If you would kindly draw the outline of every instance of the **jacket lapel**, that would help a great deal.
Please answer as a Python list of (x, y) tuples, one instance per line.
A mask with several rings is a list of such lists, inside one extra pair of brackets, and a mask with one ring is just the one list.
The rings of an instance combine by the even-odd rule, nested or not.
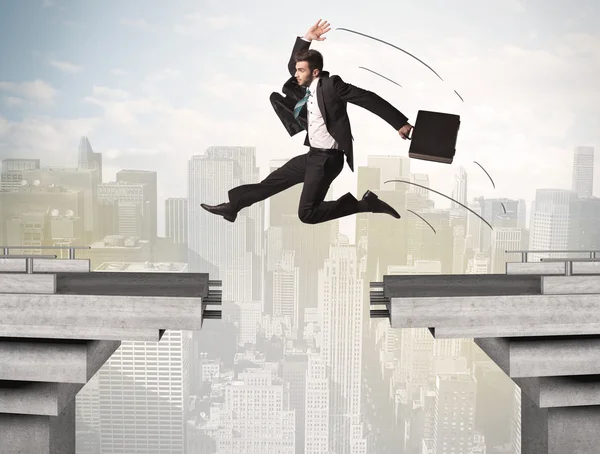
[(324, 71), (319, 79), (317, 86), (317, 101), (318, 105), (326, 124), (327, 124), (327, 118), (324, 100), (323, 99), (323, 77), (328, 77), (329, 73), (325, 71)]

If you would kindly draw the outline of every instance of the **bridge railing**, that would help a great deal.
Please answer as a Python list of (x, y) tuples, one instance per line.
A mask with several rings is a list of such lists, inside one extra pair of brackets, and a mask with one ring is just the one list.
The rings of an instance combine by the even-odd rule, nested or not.
[(574, 254), (589, 254), (589, 257), (593, 259), (597, 257), (596, 253), (600, 253), (600, 250), (506, 250), (505, 253), (508, 254), (512, 254), (516, 253), (521, 254), (521, 262), (527, 262), (528, 254), (540, 254), (538, 253), (551, 254), (565, 253)]
[(75, 259), (75, 250), (80, 249), (91, 249), (91, 246), (74, 246), (70, 245), (58, 246), (31, 246), (33, 245), (26, 246), (20, 245), (22, 246), (0, 246), (0, 249), (2, 249), (4, 258), (9, 255), (10, 250), (25, 250), (32, 249), (55, 250), (68, 250), (69, 254), (68, 259)]

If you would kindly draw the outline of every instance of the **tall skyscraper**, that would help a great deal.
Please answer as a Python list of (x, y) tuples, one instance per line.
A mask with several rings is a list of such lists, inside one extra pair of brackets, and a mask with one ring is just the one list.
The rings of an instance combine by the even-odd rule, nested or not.
[(97, 193), (100, 217), (99, 224), (99, 233), (100, 238), (110, 235), (115, 235), (136, 236), (148, 241), (150, 239), (145, 235), (149, 232), (143, 230), (144, 222), (144, 218), (145, 192), (148, 187), (144, 184), (139, 184), (120, 182), (108, 182), (97, 185)]
[(491, 273), (498, 274), (506, 274), (506, 262), (514, 261), (519, 257), (515, 254), (506, 253), (505, 251), (513, 251), (527, 249), (529, 243), (527, 233), (524, 229), (514, 228), (496, 228), (491, 234), (491, 245), (490, 249), (491, 267)]
[(303, 453), (308, 454), (323, 454), (333, 452), (329, 450), (330, 440), (330, 403), (331, 395), (330, 391), (331, 387), (329, 380), (329, 373), (330, 369), (322, 357), (314, 354), (309, 356), (308, 363), (308, 370), (306, 374), (306, 391), (305, 422), (306, 434)]
[(594, 153), (594, 147), (586, 146), (575, 147), (573, 163), (572, 182), (572, 190), (576, 192), (578, 197), (587, 198), (592, 196), (593, 188)]
[(160, 342), (130, 342), (124, 341), (120, 347), (99, 371), (100, 428), (102, 452), (128, 454), (157, 453), (165, 452), (185, 454), (185, 414), (187, 402), (184, 392), (184, 380), (187, 373), (184, 369), (184, 346), (186, 339), (180, 330), (166, 330)]
[(331, 396), (331, 415), (330, 438), (332, 452), (340, 454), (349, 454), (353, 452), (353, 445), (361, 443), (362, 435), (359, 421), (361, 405), (363, 296), (363, 280), (359, 278), (359, 265), (355, 246), (349, 245), (347, 236), (339, 235), (338, 239), (330, 248), (330, 254), (318, 276), (320, 303), (319, 312), (322, 319), (322, 358), (330, 370)]
[(596, 250), (600, 249), (600, 198), (592, 197), (587, 198), (580, 198), (575, 202), (576, 207), (573, 214), (573, 218), (569, 228), (570, 239), (568, 249), (573, 250)]
[(263, 215), (264, 201), (241, 210), (233, 224), (202, 209), (200, 203), (215, 204), (227, 201), (227, 192), (234, 186), (259, 182), (259, 170), (255, 163), (255, 147), (220, 146), (208, 148), (205, 154), (192, 156), (188, 166), (188, 195), (189, 211), (188, 248), (190, 272), (207, 272), (223, 282), (223, 301), (257, 301), (261, 299), (262, 291), (262, 270), (261, 263), (263, 232)]
[[(573, 191), (558, 189), (538, 189), (536, 192), (536, 198), (533, 205), (530, 229), (530, 250), (567, 250), (569, 245), (569, 234), (574, 212), (576, 208), (577, 193)], [(531, 260), (536, 261), (543, 257), (549, 256), (542, 254), (531, 254)], [(559, 258), (565, 254), (551, 254), (552, 257)]]
[[(463, 204), (463, 205), (467, 205), (467, 174), (463, 166), (461, 165), (458, 171), (455, 175), (455, 179), (453, 191), (452, 196), (455, 200)], [(451, 203), (451, 207), (453, 211), (464, 211), (463, 207), (453, 201)]]
[(306, 454), (305, 443), (306, 437), (305, 426), (307, 394), (308, 376), (308, 364), (309, 357), (305, 354), (288, 354), (283, 358), (282, 365), (282, 377), (285, 384), (289, 386), (290, 398), (290, 410), (295, 411), (295, 450), (296, 454)]
[(188, 238), (188, 206), (186, 198), (168, 198), (165, 202), (165, 236), (173, 241), (174, 244), (187, 244)]
[[(317, 282), (317, 274), (328, 254), (328, 249), (333, 233), (338, 231), (339, 219), (335, 219), (330, 222), (313, 225), (302, 223), (298, 217), (298, 206), (303, 184), (299, 184), (270, 198), (270, 222), (268, 234), (269, 241), (266, 260), (265, 293), (265, 302), (266, 308), (271, 314), (274, 309), (274, 294), (277, 290), (274, 281), (274, 274), (278, 265), (286, 251), (294, 251), (294, 266), (298, 268), (297, 326), (299, 330), (298, 335), (301, 339), (304, 325), (305, 308), (316, 307), (319, 298)], [(270, 162), (270, 172), (282, 166), (286, 160), (274, 160)], [(332, 188), (326, 194), (325, 200), (332, 200)]]
[(87, 137), (82, 136), (80, 140), (78, 151), (78, 169), (98, 169), (98, 181), (102, 183), (102, 154), (93, 151), (92, 147)]
[(142, 237), (148, 240), (152, 244), (156, 243), (157, 231), (157, 171), (131, 170), (120, 170), (116, 176), (117, 182), (121, 182), (139, 184), (144, 184), (144, 201), (142, 209), (143, 223), (142, 231), (143, 233)]
[(436, 448), (435, 453), (451, 452), (457, 454), (470, 454), (473, 443), (473, 437), (475, 420), (477, 381), (472, 375), (466, 373), (453, 375), (447, 374), (441, 374), (436, 376), (436, 388), (434, 434), (434, 443)]

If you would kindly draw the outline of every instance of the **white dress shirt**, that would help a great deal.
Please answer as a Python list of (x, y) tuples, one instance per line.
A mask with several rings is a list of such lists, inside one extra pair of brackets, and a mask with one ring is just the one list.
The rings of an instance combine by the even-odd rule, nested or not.
[[(336, 141), (330, 134), (327, 129), (324, 118), (318, 104), (317, 97), (317, 85), (319, 81), (319, 77), (316, 77), (312, 82), (308, 88), (310, 91), (310, 95), (306, 104), (309, 142), (312, 147), (328, 149), (337, 149), (339, 145)], [(307, 40), (302, 37), (302, 40), (309, 41)]]

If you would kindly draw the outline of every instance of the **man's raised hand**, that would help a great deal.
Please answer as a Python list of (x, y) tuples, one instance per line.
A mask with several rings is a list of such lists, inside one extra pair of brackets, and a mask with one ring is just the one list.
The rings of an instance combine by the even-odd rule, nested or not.
[(321, 19), (319, 19), (316, 24), (313, 25), (306, 33), (304, 37), (305, 38), (310, 41), (315, 40), (319, 41), (323, 41), (327, 38), (321, 36), (330, 30), (329, 24), (326, 20), (321, 23)]

